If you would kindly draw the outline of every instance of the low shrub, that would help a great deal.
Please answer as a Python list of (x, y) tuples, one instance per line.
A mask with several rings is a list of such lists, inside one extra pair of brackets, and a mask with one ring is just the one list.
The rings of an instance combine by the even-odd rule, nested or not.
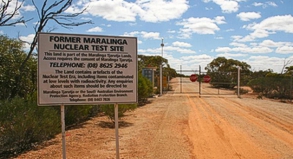
[(1, 101), (0, 104), (0, 156), (3, 156), (12, 154), (16, 154), (22, 151), (30, 149), (34, 144), (51, 138), (56, 134), (60, 132), (60, 116), (54, 108), (50, 107), (38, 107), (35, 101), (27, 101), (21, 98), (17, 97), (9, 101)]
[(140, 74), (139, 73), (138, 80), (138, 102), (141, 103), (146, 102), (147, 98), (153, 94), (154, 93), (153, 91), (153, 87), (151, 82), (145, 77)]

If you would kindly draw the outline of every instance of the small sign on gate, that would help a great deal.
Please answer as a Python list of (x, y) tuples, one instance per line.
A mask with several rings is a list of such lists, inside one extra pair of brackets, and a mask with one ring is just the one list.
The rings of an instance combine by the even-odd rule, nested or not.
[(209, 83), (211, 81), (211, 77), (209, 75), (205, 75), (203, 78), (203, 80), (205, 83)]
[(190, 81), (193, 82), (195, 82), (197, 79), (198, 78), (196, 74), (192, 74), (190, 77)]

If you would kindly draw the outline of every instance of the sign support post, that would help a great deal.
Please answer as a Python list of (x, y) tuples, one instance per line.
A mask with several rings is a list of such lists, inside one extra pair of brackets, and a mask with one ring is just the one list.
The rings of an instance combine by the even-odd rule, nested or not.
[(118, 123), (119, 125), (118, 120), (118, 105), (116, 102), (114, 105), (115, 113), (114, 111), (115, 115), (115, 128), (116, 142), (116, 159), (119, 159), (120, 158), (119, 151), (119, 133), (118, 128), (119, 130), (119, 126)]
[(163, 88), (162, 81), (162, 63), (160, 66), (160, 96), (162, 96), (162, 86)]
[(239, 99), (240, 97), (240, 69), (241, 69), (239, 65), (238, 70), (238, 78), (237, 85), (238, 83), (237, 90), (237, 95)]
[[(163, 87), (163, 83), (162, 85), (163, 81), (162, 83), (163, 77), (163, 61), (160, 66), (160, 96), (162, 96)], [(162, 53), (162, 61), (163, 59), (163, 46), (164, 48), (163, 37), (162, 40), (161, 46), (162, 50), (161, 49)]]
[(65, 107), (62, 103), (61, 108), (61, 118), (62, 132), (62, 145), (63, 159), (66, 159), (66, 148), (65, 135), (66, 137), (65, 132), (65, 112), (64, 107)]

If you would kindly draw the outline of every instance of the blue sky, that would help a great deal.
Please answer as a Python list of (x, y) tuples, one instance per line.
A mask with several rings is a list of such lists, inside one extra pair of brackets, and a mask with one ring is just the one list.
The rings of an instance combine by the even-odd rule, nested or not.
[[(203, 68), (214, 59), (220, 56), (231, 58), (248, 63), (253, 71), (272, 69), (279, 74), (284, 64), (293, 60), (293, 0), (273, 0), (269, 1), (263, 0), (179, 0), (76, 0), (73, 4), (66, 12), (73, 13), (82, 9), (88, 5), (86, 13), (80, 16), (79, 19), (90, 19), (95, 23), (73, 28), (69, 30), (61, 27), (54, 23), (50, 23), (45, 30), (52, 28), (57, 28), (52, 32), (61, 33), (84, 34), (98, 35), (133, 36), (138, 38), (138, 54), (147, 55), (162, 55), (161, 42), (163, 37), (164, 42), (163, 57), (167, 59), (172, 68), (179, 70), (181, 64), (183, 70), (193, 70), (198, 69), (199, 64)], [(25, 1), (18, 16), (23, 15), (26, 19), (35, 18), (28, 22), (26, 26), (22, 25), (18, 25), (14, 27), (0, 27), (0, 33), (13, 38), (19, 37), (23, 40), (31, 42), (34, 32), (33, 26), (37, 22), (36, 11), (29, 1)]]

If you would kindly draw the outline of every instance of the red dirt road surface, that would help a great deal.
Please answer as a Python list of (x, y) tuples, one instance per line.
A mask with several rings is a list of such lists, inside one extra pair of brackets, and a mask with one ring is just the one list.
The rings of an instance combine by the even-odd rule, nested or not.
[[(237, 98), (233, 91), (212, 89), (207, 83), (202, 85), (201, 98), (199, 94), (198, 82), (190, 82), (189, 78), (185, 77), (181, 88), (179, 77), (171, 81), (173, 90), (160, 97), (152, 99), (150, 104), (140, 107), (134, 111), (127, 114), (120, 123), (119, 133), (120, 151), (120, 158), (129, 159), (242, 159), (293, 159), (293, 105), (269, 100), (259, 100), (254, 97), (247, 95)], [(115, 149), (115, 130), (108, 127), (109, 120), (105, 116), (93, 118), (85, 123), (66, 132), (66, 155), (68, 159), (109, 159), (116, 158)], [(35, 149), (19, 156), (16, 158), (23, 159), (41, 159), (62, 158), (62, 145), (61, 136), (57, 135), (55, 139), (49, 141)]]

